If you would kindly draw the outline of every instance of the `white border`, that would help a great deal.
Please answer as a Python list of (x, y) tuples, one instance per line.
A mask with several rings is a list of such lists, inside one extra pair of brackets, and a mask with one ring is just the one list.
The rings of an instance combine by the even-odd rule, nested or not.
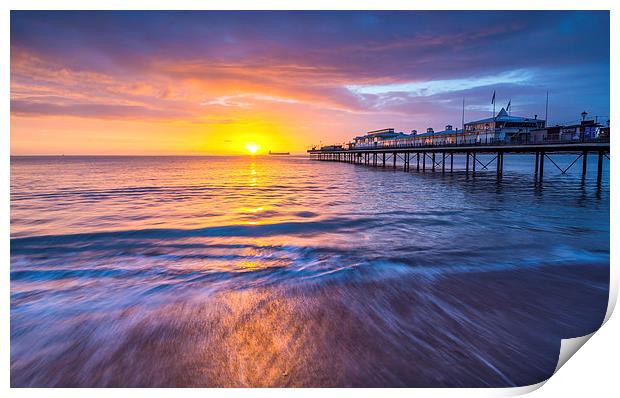
[[(10, 258), (10, 202), (9, 198), (10, 174), (10, 10), (62, 9), (103, 10), (128, 9), (158, 9), (162, 10), (181, 9), (211, 9), (215, 10), (240, 9), (280, 9), (303, 10), (365, 9), (468, 10), (504, 9), (515, 10), (559, 10), (574, 9), (611, 10), (611, 87), (620, 87), (617, 72), (620, 66), (618, 59), (618, 8), (620, 3), (608, 0), (591, 0), (587, 2), (572, 0), (557, 1), (524, 0), (509, 2), (482, 0), (457, 1), (441, 0), (426, 1), (384, 0), (380, 2), (364, 0), (346, 2), (330, 0), (298, 0), (294, 2), (271, 0), (252, 1), (244, 0), (230, 0), (212, 3), (196, 0), (177, 0), (173, 1), (157, 0), (91, 0), (87, 2), (74, 0), (43, 1), (39, 0), (6, 0), (1, 3), (0, 31), (2, 38), (0, 45), (2, 52), (0, 87), (2, 94), (0, 116), (2, 142), (0, 155), (2, 179), (7, 189), (2, 190), (0, 200), (4, 203), (1, 228), (3, 238), (0, 244), (4, 266), (0, 279), (2, 290), (0, 303), (2, 343), (0, 349), (1, 360), (0, 365), (1, 377), (0, 388), (4, 391), (3, 396), (21, 396), (44, 395), (54, 397), (82, 396), (86, 392), (80, 389), (9, 389), (10, 355), (9, 300), (10, 282), (9, 278)], [(620, 334), (620, 322), (617, 315), (606, 323), (600, 332), (596, 332), (584, 349), (580, 350), (576, 360), (569, 361), (537, 394), (558, 396), (609, 395), (609, 391), (617, 391), (618, 382), (616, 373), (619, 351), (617, 338)], [(286, 396), (309, 397), (318, 395), (331, 396), (351, 395), (372, 396), (387, 394), (394, 396), (408, 396), (412, 393), (437, 396), (490, 396), (522, 394), (536, 389), (545, 382), (538, 385), (513, 389), (428, 389), (420, 390), (398, 389), (225, 389), (186, 389), (182, 390), (150, 389), (90, 389), (87, 394), (94, 396), (121, 395), (163, 397), (173, 393), (177, 395), (202, 397), (206, 394), (217, 397), (270, 397)], [(617, 230), (619, 221), (618, 204), (611, 200), (611, 265), (611, 283), (610, 304), (606, 320), (610, 316), (618, 294), (618, 267), (615, 247), (619, 243)], [(611, 198), (617, 198), (618, 177), (617, 167), (611, 155)], [(610, 109), (613, 121), (619, 115), (617, 104), (617, 90), (611, 90)]]

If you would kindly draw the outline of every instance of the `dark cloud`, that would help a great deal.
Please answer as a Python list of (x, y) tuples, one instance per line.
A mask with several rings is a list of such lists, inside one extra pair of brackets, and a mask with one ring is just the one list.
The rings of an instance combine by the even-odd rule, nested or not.
[(168, 120), (171, 118), (188, 116), (179, 112), (163, 112), (158, 109), (153, 109), (143, 106), (111, 104), (84, 103), (60, 104), (50, 102), (11, 100), (11, 114), (20, 116), (25, 115), (46, 116), (63, 115), (79, 117), (110, 119), (130, 119), (128, 120), (141, 119), (147, 117), (156, 120)]
[[(12, 83), (20, 91), (27, 85), (63, 92), (60, 96), (91, 89), (98, 98), (132, 100), (130, 105), (65, 104), (61, 101), (31, 102), (22, 97), (14, 105), (14, 112), (44, 114), (63, 113), (88, 116), (92, 115), (160, 117), (167, 101), (175, 101), (175, 82), (191, 81), (203, 88), (207, 98), (216, 82), (233, 87), (242, 83), (255, 91), (282, 98), (295, 94), (295, 101), (312, 103), (347, 112), (387, 112), (419, 115), (438, 121), (447, 111), (457, 114), (461, 98), (466, 95), (474, 113), (487, 102), (492, 89), (500, 90), (503, 98), (511, 98), (526, 113), (539, 112), (541, 98), (548, 88), (556, 96), (558, 118), (568, 118), (577, 106), (595, 107), (599, 113), (609, 113), (609, 11), (578, 11), (348, 12), (226, 12), (222, 11), (178, 12), (117, 12), (13, 11), (11, 15), (11, 47), (13, 56), (27, 60), (12, 67)], [(402, 82), (448, 81), (499, 75), (516, 70), (531, 71), (531, 79), (516, 84), (500, 81), (465, 89), (454, 87), (446, 92), (424, 96), (403, 92), (368, 95), (352, 93), (347, 87), (353, 85), (378, 85)], [(145, 81), (160, 81), (156, 93), (140, 92), (156, 98), (157, 106), (127, 89), (114, 90), (116, 84)], [(68, 77), (60, 82), (40, 76), (65, 72)], [(76, 76), (82, 76), (79, 85), (71, 85)], [(58, 65), (54, 70), (42, 65)]]

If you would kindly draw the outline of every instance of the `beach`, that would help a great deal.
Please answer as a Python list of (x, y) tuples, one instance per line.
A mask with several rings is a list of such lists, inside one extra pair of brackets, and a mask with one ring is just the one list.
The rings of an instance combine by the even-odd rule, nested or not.
[[(311, 161), (304, 157), (15, 157), (11, 159), (11, 384), (15, 387), (264, 387), (501, 387), (529, 385), (550, 377), (556, 367), (561, 339), (589, 334), (600, 326), (606, 312), (609, 282), (609, 172), (605, 169), (602, 184), (597, 186), (595, 166), (583, 181), (579, 173), (563, 175), (548, 168), (543, 185), (532, 178), (533, 159), (525, 155), (507, 159), (501, 181), (492, 172), (475, 175), (409, 172), (375, 169), (357, 165)], [(568, 164), (574, 159), (566, 154), (555, 161)]]

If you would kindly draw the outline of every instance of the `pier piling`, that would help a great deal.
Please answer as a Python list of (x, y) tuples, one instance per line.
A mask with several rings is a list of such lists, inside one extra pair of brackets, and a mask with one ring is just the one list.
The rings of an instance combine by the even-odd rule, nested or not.
[(602, 180), (603, 164), (603, 160), (604, 152), (600, 151), (598, 153), (598, 158), (597, 177), (597, 183), (600, 184)]
[(466, 152), (466, 175), (470, 174), (469, 173), (469, 163), (470, 153), (468, 152)]
[(472, 174), (475, 174), (476, 170), (476, 152), (473, 152), (472, 155)]
[(444, 152), (442, 152), (442, 173), (445, 173), (445, 165), (446, 153)]
[[(489, 170), (489, 164), (496, 161), (496, 174), (498, 179), (502, 177), (504, 166), (504, 158), (506, 154), (533, 154), (535, 158), (535, 166), (534, 171), (535, 181), (542, 183), (544, 176), (545, 157), (564, 174), (582, 157), (582, 164), (581, 176), (584, 181), (587, 175), (588, 152), (598, 153), (597, 164), (597, 181), (600, 187), (603, 178), (604, 164), (604, 158), (609, 156), (609, 141), (597, 140), (592, 142), (531, 143), (469, 144), (419, 145), (409, 147), (381, 146), (376, 145), (366, 148), (345, 148), (341, 146), (308, 150), (312, 160), (340, 162), (384, 168), (389, 167), (389, 157), (392, 156), (392, 168), (396, 170), (399, 157), (403, 162), (403, 171), (410, 171), (411, 156), (416, 155), (416, 170), (426, 172), (426, 157), (432, 162), (431, 168), (434, 173), (440, 165), (442, 174), (445, 174), (447, 157), (450, 157), (449, 172), (454, 173), (454, 154), (465, 154), (465, 173), (468, 177), (471, 171), (473, 175)], [(561, 154), (578, 154), (577, 158), (564, 170), (553, 161), (549, 154)], [(495, 158), (488, 162), (478, 161), (478, 153), (486, 156), (496, 154)], [(477, 163), (481, 164), (481, 168), (477, 168)]]
[(451, 152), (450, 155), (450, 171), (452, 174), (453, 170), (454, 156), (454, 152)]
[(541, 182), (543, 181), (544, 171), (544, 164), (545, 152), (543, 151), (541, 151), (539, 157), (539, 181)]
[(585, 150), (582, 154), (583, 159), (582, 162), (582, 178), (584, 178), (586, 177), (587, 169), (587, 158), (588, 152), (586, 151)]

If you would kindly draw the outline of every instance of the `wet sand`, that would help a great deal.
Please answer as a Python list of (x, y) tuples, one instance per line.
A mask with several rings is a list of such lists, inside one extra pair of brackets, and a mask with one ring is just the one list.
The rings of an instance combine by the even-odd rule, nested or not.
[(241, 289), (196, 297), (189, 301), (180, 301), (152, 310), (144, 303), (114, 314), (98, 314), (76, 319), (60, 342), (57, 336), (49, 336), (51, 344), (33, 356), (12, 360), (11, 386), (104, 387), (470, 387), (530, 385), (548, 378), (556, 367), (561, 339), (584, 335), (598, 329), (607, 307), (609, 268), (600, 265), (554, 266), (484, 272), (459, 272), (431, 277), (405, 273), (397, 277), (351, 275), (326, 282)]

